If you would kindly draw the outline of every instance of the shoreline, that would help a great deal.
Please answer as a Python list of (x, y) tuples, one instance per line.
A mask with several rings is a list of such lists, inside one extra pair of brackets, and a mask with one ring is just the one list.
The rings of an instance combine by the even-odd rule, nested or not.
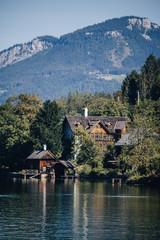
[[(99, 176), (86, 174), (82, 174), (82, 175), (77, 176), (77, 179), (82, 180), (95, 180), (93, 181), (100, 180), (107, 180), (111, 182), (112, 184), (112, 180), (115, 179), (116, 182), (121, 181), (119, 182), (127, 185), (131, 185), (150, 186), (155, 186), (160, 185), (160, 176), (155, 176), (157, 177), (152, 176), (146, 177), (148, 176), (144, 176), (137, 178), (132, 177), (130, 178), (128, 177), (124, 174), (119, 175), (115, 174), (110, 175), (108, 174), (100, 174)], [(7, 178), (19, 178), (23, 179), (24, 178), (21, 173), (20, 175), (18, 172), (15, 172), (3, 171), (1, 168), (0, 173), (0, 177)], [(29, 177), (26, 177), (28, 180), (31, 175), (29, 173)], [(64, 179), (63, 177), (60, 179)]]

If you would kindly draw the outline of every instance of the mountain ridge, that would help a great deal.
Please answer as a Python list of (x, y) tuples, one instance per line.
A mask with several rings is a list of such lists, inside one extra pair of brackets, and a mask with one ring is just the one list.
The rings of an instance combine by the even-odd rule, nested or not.
[[(29, 42), (22, 44), (16, 44), (11, 47), (7, 48), (9, 49), (4, 49), (4, 50), (0, 52), (0, 68), (7, 67), (5, 66), (11, 65), (15, 63), (23, 60), (27, 58), (31, 57), (40, 51), (42, 51), (51, 47), (53, 47), (54, 42), (56, 42), (57, 38), (50, 36), (41, 36), (43, 37), (39, 37), (35, 38)], [(48, 40), (47, 40), (44, 38), (48, 38)]]
[(146, 59), (150, 54), (154, 54), (156, 57), (160, 57), (160, 28), (157, 24), (153, 23), (147, 18), (143, 18), (132, 16), (109, 19), (104, 22), (89, 26), (64, 35), (59, 38), (55, 38), (51, 36), (47, 36), (39, 37), (39, 39), (45, 41), (44, 47), (31, 56), (25, 59), (11, 65), (7, 65), (0, 69), (0, 102), (3, 102), (8, 96), (18, 94), (22, 92), (35, 93), (39, 93), (43, 99), (53, 99), (67, 94), (76, 90), (92, 92), (99, 91), (110, 92), (112, 93), (120, 89), (121, 83), (110, 76), (116, 75), (123, 76), (135, 68), (138, 72)]

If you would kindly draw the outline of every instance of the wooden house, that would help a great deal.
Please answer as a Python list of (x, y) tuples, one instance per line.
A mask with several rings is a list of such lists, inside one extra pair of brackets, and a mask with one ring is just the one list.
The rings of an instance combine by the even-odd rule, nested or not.
[(67, 161), (63, 160), (58, 160), (58, 161), (54, 166), (55, 173), (55, 177), (58, 178), (64, 177), (64, 178), (68, 176), (68, 177), (70, 176), (75, 177), (75, 165), (68, 160)]
[(47, 171), (47, 169), (53, 168), (53, 167), (57, 162), (58, 161), (56, 157), (48, 150), (37, 150), (39, 151), (35, 151), (29, 156), (28, 156), (26, 160), (27, 168), (32, 169), (37, 169), (39, 171)]
[(84, 129), (89, 132), (92, 138), (94, 139), (97, 144), (106, 145), (109, 143), (115, 143), (120, 139), (121, 139), (126, 132), (126, 128), (127, 118), (125, 117), (118, 117), (92, 116), (88, 116), (88, 110), (84, 109), (84, 113), (83, 116), (66, 116), (63, 123), (63, 128), (64, 138), (67, 142), (67, 140), (71, 140), (74, 133), (75, 129), (81, 126)]
[(74, 170), (75, 166), (70, 161), (58, 160), (50, 151), (46, 150), (34, 151), (31, 155), (27, 157), (26, 161), (27, 169), (36, 170), (38, 170), (39, 173), (44, 173), (56, 178), (67, 177), (67, 175), (69, 172), (71, 176), (72, 174), (72, 177), (75, 177), (75, 172)]

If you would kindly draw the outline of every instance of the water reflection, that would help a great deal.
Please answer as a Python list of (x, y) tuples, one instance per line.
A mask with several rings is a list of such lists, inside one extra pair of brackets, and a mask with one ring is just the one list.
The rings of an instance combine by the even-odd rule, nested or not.
[(46, 221), (46, 184), (47, 180), (45, 179), (44, 179), (40, 182), (42, 182), (42, 186), (43, 190), (42, 189), (43, 195), (43, 210), (42, 225), (42, 232), (44, 233)]
[(125, 239), (159, 239), (160, 235), (159, 223), (160, 207), (160, 200), (159, 189), (140, 187), (130, 187), (122, 184), (121, 186), (117, 184), (113, 185), (106, 182), (97, 182), (65, 180), (57, 182), (54, 181), (30, 179), (32, 180), (5, 180), (1, 181), (0, 190), (0, 240), (11, 239), (26, 239), (82, 239), (86, 240), (91, 239)]
[(79, 218), (78, 219), (79, 213), (79, 191), (78, 191), (79, 189), (77, 184), (75, 183), (77, 182), (74, 182), (74, 186), (73, 197), (74, 195), (73, 200), (73, 211), (74, 209), (73, 214), (73, 230), (75, 238), (76, 236), (77, 231), (78, 233)]
[(88, 222), (87, 209), (87, 196), (85, 193), (83, 201), (83, 235), (84, 233), (83, 239), (87, 240), (85, 239), (87, 239), (88, 226)]

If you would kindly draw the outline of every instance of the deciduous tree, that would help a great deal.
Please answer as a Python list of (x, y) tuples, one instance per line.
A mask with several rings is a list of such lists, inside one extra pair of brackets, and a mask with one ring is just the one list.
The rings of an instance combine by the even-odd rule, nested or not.
[(84, 164), (88, 164), (92, 169), (102, 166), (102, 154), (101, 156), (102, 151), (100, 147), (101, 146), (96, 145), (94, 141), (86, 130), (84, 130), (80, 127), (75, 130), (75, 135), (73, 147), (73, 153), (76, 154), (76, 159), (78, 164), (82, 165)]

